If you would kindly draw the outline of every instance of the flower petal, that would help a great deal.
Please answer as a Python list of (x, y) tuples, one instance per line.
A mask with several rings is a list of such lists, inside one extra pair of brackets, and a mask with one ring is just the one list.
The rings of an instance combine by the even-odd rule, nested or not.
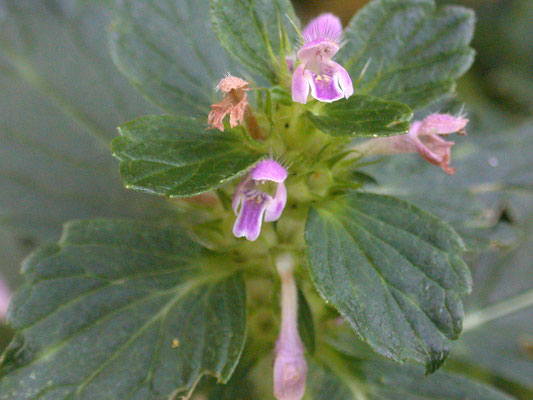
[(301, 400), (305, 391), (307, 371), (307, 365), (304, 356), (304, 348), (298, 330), (298, 294), (292, 271), (292, 265), (285, 262), (291, 259), (279, 260), (278, 257), (277, 267), (279, 275), (281, 279), (281, 327), (275, 350), (274, 373), (274, 394), (278, 400)]
[(310, 70), (313, 70), (313, 65), (318, 65), (324, 62), (328, 61), (337, 53), (340, 48), (338, 44), (329, 40), (325, 39), (318, 39), (313, 41), (302, 46), (302, 48), (297, 52), (297, 56), (299, 60), (307, 65), (307, 67), (311, 66)]
[(266, 209), (265, 218), (264, 217), (265, 222), (270, 222), (278, 220), (281, 216), (286, 204), (287, 200), (287, 192), (284, 183), (279, 183), (276, 192), (275, 196), (271, 202), (268, 205)]
[(276, 356), (274, 364), (274, 391), (275, 397), (279, 400), (301, 400), (304, 395), (306, 386), (307, 366), (306, 362), (301, 353), (297, 355), (280, 351)]
[(271, 159), (267, 159), (261, 161), (254, 167), (250, 173), (251, 178), (256, 181), (267, 180), (275, 182), (283, 182), (287, 177), (287, 171), (277, 162)]
[(250, 89), (248, 87), (249, 83), (240, 78), (229, 75), (224, 78), (217, 84), (216, 88), (224, 93), (228, 93), (232, 90), (236, 90), (240, 89), (245, 91)]
[(441, 135), (454, 133), (463, 131), (469, 121), (468, 119), (454, 116), (449, 114), (440, 114), (436, 113), (428, 116), (423, 120), (420, 129), (419, 135), (441, 134)]
[(253, 189), (253, 184), (249, 176), (248, 176), (240, 182), (235, 189), (235, 191), (232, 200), (232, 208), (235, 214), (238, 215), (238, 209), (240, 204), (245, 198), (245, 191), (248, 190)]
[(294, 72), (292, 80), (292, 100), (304, 104), (307, 102), (307, 98), (309, 93), (309, 82), (306, 75), (310, 73), (305, 70), (305, 65), (301, 64)]
[(258, 192), (256, 196), (244, 199), (242, 203), (241, 208), (234, 225), (233, 230), (233, 234), (237, 237), (244, 237), (251, 241), (255, 241), (260, 233), (264, 213), (271, 199), (271, 198), (267, 193)]
[(344, 97), (344, 94), (331, 74), (327, 74), (319, 75), (313, 74), (312, 79), (308, 82), (310, 82), (311, 92), (312, 97), (320, 101), (325, 102), (332, 102), (340, 99)]
[(1, 320), (5, 319), (8, 310), (11, 297), (11, 292), (7, 284), (3, 278), (4, 277), (0, 275), (0, 320)]
[(293, 73), (295, 69), (296, 61), (296, 57), (293, 55), (289, 56), (288, 56), (285, 58), (288, 71), (290, 72), (288, 73)]
[(342, 23), (338, 17), (330, 13), (329, 13), (319, 15), (319, 16), (311, 21), (302, 32), (304, 44), (311, 42), (318, 39), (326, 39), (334, 42), (339, 43), (342, 37)]
[(209, 114), (207, 123), (210, 128), (216, 128), (223, 132), (224, 130), (223, 120), (227, 114), (230, 114), (230, 126), (233, 127), (240, 125), (243, 121), (245, 112), (248, 106), (247, 96), (247, 92), (249, 89), (248, 82), (234, 76), (228, 75), (218, 83), (217, 88), (221, 90), (223, 93), (224, 98), (218, 103), (211, 105), (212, 110)]
[(353, 94), (354, 90), (352, 81), (350, 76), (346, 70), (339, 64), (332, 61), (329, 62), (334, 65), (335, 72), (334, 77), (335, 81), (340, 89), (344, 94), (344, 98), (348, 98)]

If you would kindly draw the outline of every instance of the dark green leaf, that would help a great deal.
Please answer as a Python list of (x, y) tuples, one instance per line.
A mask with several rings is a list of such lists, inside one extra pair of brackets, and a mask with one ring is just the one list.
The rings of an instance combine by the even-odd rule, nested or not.
[(211, 18), (214, 30), (221, 44), (233, 57), (250, 70), (263, 76), (272, 81), (276, 81), (280, 70), (286, 68), (285, 55), (291, 54), (292, 46), (298, 41), (298, 36), (293, 24), (300, 25), (289, 0), (257, 0), (253, 1), (241, 0), (211, 0)]
[(355, 181), (365, 185), (377, 185), (378, 181), (371, 175), (360, 171), (352, 171), (350, 174), (350, 178)]
[(314, 114), (308, 111), (306, 115), (317, 128), (331, 135), (338, 136), (361, 137), (368, 137), (389, 136), (407, 133), (409, 126), (409, 122), (412, 117), (412, 111), (405, 105), (400, 103), (389, 101), (385, 101), (378, 98), (364, 95), (354, 95), (347, 99), (343, 99), (333, 103), (325, 105), (318, 114)]
[(121, 160), (120, 171), (126, 187), (161, 195), (180, 197), (195, 195), (218, 187), (226, 181), (242, 174), (262, 156), (245, 149), (240, 138), (231, 132), (221, 132), (215, 129), (207, 130), (205, 125), (191, 118), (155, 115), (141, 118), (127, 123), (119, 127), (120, 137), (115, 139), (112, 144), (113, 154)]
[(462, 241), (448, 225), (409, 204), (391, 197), (373, 194), (353, 193), (311, 210), (306, 227), (306, 239), (308, 250), (309, 269), (315, 285), (324, 299), (334, 305), (360, 336), (382, 355), (399, 362), (414, 360), (425, 364), (429, 373), (440, 367), (450, 351), (450, 340), (457, 338), (461, 330), (463, 311), (460, 295), (470, 292), (471, 282), (468, 268), (459, 256), (464, 250)]
[(117, 5), (110, 35), (111, 50), (114, 61), (123, 74), (141, 91), (151, 100), (168, 112), (189, 115), (200, 114), (205, 117), (210, 110), (209, 106), (215, 102), (214, 89), (218, 81), (228, 72), (238, 74), (235, 67), (217, 41), (213, 32), (209, 18), (209, 1), (185, 0), (152, 1), (138, 0), (120, 0)]
[(228, 380), (241, 354), (245, 333), (245, 288), (242, 280), (228, 265), (212, 259), (206, 251), (177, 231), (127, 221), (109, 220), (69, 222), (60, 242), (37, 251), (25, 262), (23, 270), (27, 283), (17, 293), (11, 305), (9, 321), (19, 334), (3, 359), (3, 371), (7, 373), (0, 383), (0, 398), (13, 400), (46, 399), (53, 400), (80, 399), (167, 399), (171, 393), (186, 395), (204, 374), (211, 374), (223, 382)]
[(339, 53), (339, 61), (356, 81), (356, 91), (404, 103), (415, 109), (419, 108), (437, 99), (453, 89), (455, 80), (465, 72), (472, 64), (474, 52), (468, 45), (472, 37), (474, 26), (474, 14), (465, 8), (452, 6), (436, 10), (434, 0), (375, 0), (359, 11), (350, 23), (345, 32), (347, 43)]

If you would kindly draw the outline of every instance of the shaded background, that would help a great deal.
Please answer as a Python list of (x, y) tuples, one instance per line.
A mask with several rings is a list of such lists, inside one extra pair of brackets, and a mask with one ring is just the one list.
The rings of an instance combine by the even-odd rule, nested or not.
[[(164, 200), (123, 190), (118, 174), (118, 163), (111, 157), (107, 143), (116, 133), (114, 128), (124, 121), (155, 111), (117, 71), (109, 57), (106, 38), (109, 13), (103, 6), (94, 6), (92, 2), (65, 0), (0, 0), (0, 204), (0, 271), (13, 291), (20, 283), (19, 266), (23, 258), (40, 243), (58, 240), (62, 223), (70, 219), (105, 216), (132, 216), (143, 219), (158, 218), (167, 208)], [(467, 315), (474, 316), (479, 311), (525, 298), (525, 304), (532, 304), (533, 292), (533, 27), (533, 0), (466, 0), (461, 2), (437, 1), (442, 4), (459, 4), (475, 8), (478, 20), (473, 46), (478, 52), (474, 66), (458, 83), (458, 95), (434, 106), (429, 111), (457, 111), (465, 104), (471, 122), (468, 138), (458, 138), (451, 163), (459, 169), (454, 177), (445, 176), (440, 170), (411, 155), (392, 157), (370, 171), (381, 185), (376, 190), (403, 196), (447, 220), (463, 235), (470, 248), (468, 255), (474, 278), (475, 291), (467, 300)], [(456, 346), (447, 367), (487, 381), (522, 399), (533, 399), (533, 306), (523, 306), (514, 313), (476, 328), (474, 317), (466, 318), (468, 330)], [(360, 0), (292, 0), (304, 23), (321, 12), (329, 11), (339, 15), (346, 24), (356, 10), (368, 2)], [(6, 344), (10, 330), (0, 327), (0, 346)]]

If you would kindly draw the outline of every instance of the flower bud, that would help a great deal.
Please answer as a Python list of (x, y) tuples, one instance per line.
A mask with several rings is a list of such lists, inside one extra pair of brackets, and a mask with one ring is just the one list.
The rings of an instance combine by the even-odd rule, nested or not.
[(276, 344), (275, 352), (274, 371), (274, 395), (279, 400), (301, 400), (304, 395), (305, 391), (307, 371), (307, 365), (304, 356), (304, 347), (298, 332), (298, 306), (297, 302), (298, 298), (297, 289), (292, 272), (293, 262), (290, 254), (284, 254), (277, 258), (277, 267), (279, 275), (281, 279), (281, 306), (282, 318), (280, 334)]

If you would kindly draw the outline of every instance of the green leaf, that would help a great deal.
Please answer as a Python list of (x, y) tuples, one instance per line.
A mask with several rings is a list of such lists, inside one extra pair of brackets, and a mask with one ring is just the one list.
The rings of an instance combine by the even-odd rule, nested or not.
[[(474, 291), (470, 298), (464, 323), (464, 331), (453, 357), (469, 365), (474, 364), (501, 378), (523, 386), (533, 392), (533, 359), (531, 349), (533, 342), (532, 328), (533, 314), (533, 265), (531, 261), (531, 249), (533, 245), (533, 232), (531, 232), (532, 213), (529, 219), (523, 222), (525, 231), (518, 234), (523, 241), (517, 248), (504, 256), (498, 257), (495, 251), (486, 252), (473, 267)], [(530, 196), (529, 203), (533, 201)]]
[(455, 374), (439, 372), (431, 376), (424, 376), (424, 370), (411, 366), (398, 366), (382, 361), (355, 362), (355, 368), (359, 369), (361, 376), (370, 387), (368, 395), (368, 400), (416, 400), (420, 399), (431, 400), (438, 400), (442, 399), (451, 400), (513, 400), (509, 396), (488, 386)]
[(405, 105), (400, 103), (382, 100), (378, 98), (364, 95), (354, 95), (347, 99), (343, 99), (333, 103), (325, 105), (317, 115), (307, 111), (306, 115), (314, 126), (320, 130), (334, 136), (367, 137), (389, 136), (407, 133), (409, 128), (409, 122), (412, 117), (412, 111)]
[(23, 256), (42, 241), (56, 240), (61, 232), (61, 225), (68, 219), (93, 217), (145, 215), (161, 211), (165, 207), (161, 199), (139, 195), (122, 187), (115, 161), (109, 155), (109, 141), (116, 133), (116, 127), (119, 123), (151, 110), (149, 105), (116, 69), (108, 54), (106, 39), (106, 28), (110, 22), (107, 11), (89, 2), (46, 0), (0, 0), (0, 120), (0, 229), (8, 231), (13, 243), (0, 243), (0, 269), (13, 284)]
[(356, 399), (377, 400), (466, 400), (511, 400), (512, 398), (484, 384), (455, 374), (440, 372), (430, 376), (424, 376), (423, 369), (410, 366), (400, 366), (387, 362), (377, 360), (367, 361), (359, 361), (352, 359), (348, 359), (340, 363), (337, 361), (329, 368), (323, 364), (311, 363), (308, 379), (308, 395), (311, 400), (352, 400)]
[(241, 277), (180, 232), (128, 221), (110, 220), (69, 222), (59, 243), (45, 247), (33, 254), (24, 264), (23, 271), (27, 282), (16, 294), (11, 305), (9, 321), (19, 334), (4, 356), (2, 369), (7, 373), (0, 382), (0, 397), (13, 400), (46, 399), (55, 400), (78, 399), (167, 399), (172, 393), (184, 395), (190, 392), (203, 374), (211, 374), (223, 382), (228, 380), (239, 359), (245, 339), (245, 288)]
[(473, 61), (474, 52), (468, 45), (472, 38), (474, 26), (474, 13), (462, 7), (451, 6), (435, 9), (434, 0), (375, 0), (359, 11), (345, 30), (346, 44), (339, 53), (338, 60), (356, 80), (356, 91), (404, 103), (416, 110), (441, 97), (453, 89), (455, 80), (469, 68)]
[(309, 371), (308, 372), (306, 393), (309, 399), (310, 400), (355, 400), (359, 398), (356, 395), (345, 382), (329, 368), (316, 362), (308, 362)]
[(225, 73), (237, 74), (236, 68), (215, 38), (209, 19), (209, 1), (185, 0), (151, 1), (139, 0), (121, 0), (115, 8), (115, 17), (111, 26), (110, 43), (113, 58), (120, 71), (142, 92), (152, 101), (169, 113), (192, 115), (199, 114), (205, 116), (210, 110), (209, 106), (215, 102), (214, 89), (218, 81), (223, 78)]
[(252, 165), (260, 159), (262, 155), (254, 154), (244, 148), (241, 138), (231, 132), (221, 132), (217, 130), (206, 130), (206, 126), (191, 118), (153, 115), (141, 118), (122, 125), (118, 128), (121, 135), (112, 142), (112, 153), (121, 161), (120, 171), (126, 187), (156, 194), (177, 197), (192, 196), (218, 187), (226, 181), (241, 175)]
[[(495, 376), (502, 382), (511, 382), (529, 390), (533, 395), (533, 385), (531, 378), (533, 371), (533, 354), (531, 350), (533, 343), (533, 337), (531, 333), (531, 322), (533, 318), (533, 305), (526, 309), (522, 310), (514, 315), (484, 324), (480, 327), (471, 331), (466, 329), (453, 355), (453, 361), (458, 361), (468, 366), (472, 365)], [(533, 298), (533, 293), (529, 293), (530, 298)], [(467, 312), (466, 318), (470, 317)]]
[(211, 0), (211, 20), (218, 39), (222, 45), (234, 58), (251, 71), (259, 74), (276, 83), (280, 70), (286, 69), (285, 55), (289, 55), (292, 51), (292, 46), (298, 41), (299, 37), (292, 23), (299, 27), (299, 21), (289, 0), (257, 0), (253, 1), (233, 0)]
[[(533, 123), (528, 123), (516, 128), (509, 130), (511, 122), (499, 115), (485, 112), (478, 114), (471, 113), (472, 126), (467, 126), (468, 137), (456, 138), (452, 153), (451, 165), (457, 168), (457, 173), (451, 177), (416, 154), (395, 155), (365, 169), (381, 184), (380, 191), (402, 198), (416, 205), (430, 210), (455, 228), (467, 242), (469, 248), (490, 244), (485, 237), (488, 233), (481, 229), (488, 229), (494, 226), (503, 209), (508, 209), (518, 220), (528, 210), (533, 210), (533, 200), (528, 207), (525, 201), (528, 197), (533, 199), (533, 159), (531, 155), (533, 148)], [(507, 234), (504, 241), (512, 240), (511, 235)]]
[(353, 193), (311, 209), (308, 219), (305, 234), (308, 250), (308, 266), (315, 285), (324, 299), (332, 304), (352, 326), (355, 331), (379, 353), (395, 361), (415, 360), (425, 364), (428, 372), (436, 370), (446, 358), (450, 350), (450, 340), (456, 339), (461, 331), (463, 309), (460, 295), (470, 292), (471, 282), (468, 268), (459, 255), (465, 250), (462, 241), (450, 227), (436, 218), (404, 202), (391, 197), (373, 194)]

